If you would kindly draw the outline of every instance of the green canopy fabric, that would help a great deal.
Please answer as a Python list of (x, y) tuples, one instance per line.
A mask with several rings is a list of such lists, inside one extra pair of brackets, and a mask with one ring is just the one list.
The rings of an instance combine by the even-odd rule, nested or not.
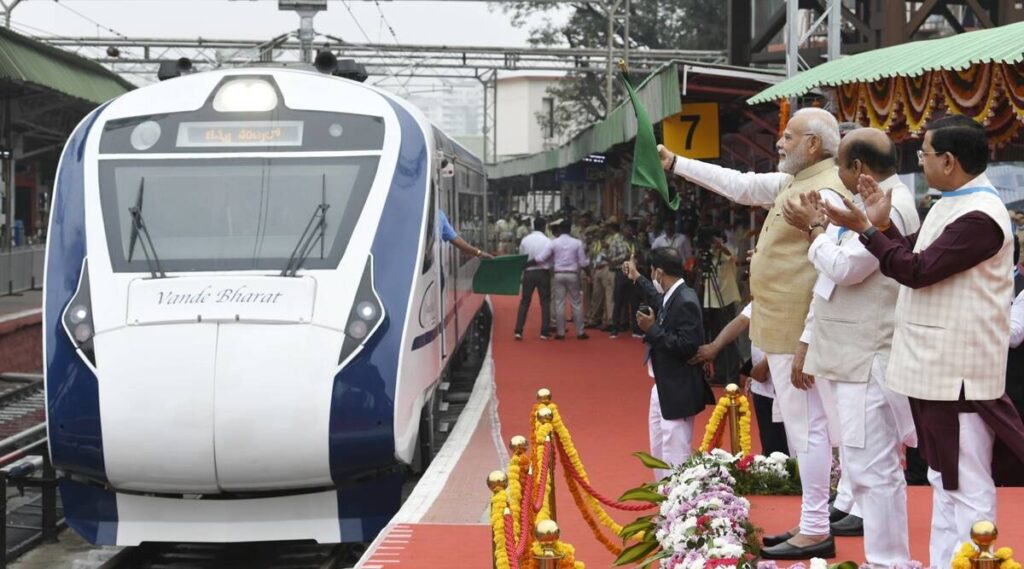
[(132, 84), (95, 62), (0, 27), (0, 81), (8, 81), (21, 84), (31, 84), (93, 103), (103, 103), (135, 88)]
[(1024, 60), (1024, 21), (991, 29), (974, 31), (944, 38), (912, 42), (841, 58), (800, 73), (761, 92), (747, 100), (747, 104), (753, 105), (780, 99), (801, 96), (817, 88), (873, 81), (894, 76), (913, 77), (934, 70), (959, 70), (981, 63), (1017, 63)]

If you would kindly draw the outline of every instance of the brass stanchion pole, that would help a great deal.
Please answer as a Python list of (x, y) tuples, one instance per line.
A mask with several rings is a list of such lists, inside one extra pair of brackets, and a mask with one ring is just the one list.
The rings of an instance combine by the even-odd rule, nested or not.
[[(544, 451), (550, 454), (547, 455), (549, 466), (547, 481), (547, 485), (545, 490), (548, 494), (548, 498), (550, 507), (550, 518), (557, 521), (557, 513), (555, 493), (555, 455), (554, 442), (550, 434), (545, 439), (548, 448)], [(553, 420), (553, 411), (547, 407), (543, 407), (537, 410), (536, 419), (542, 424), (550, 424)]]
[(556, 545), (560, 535), (560, 530), (556, 522), (552, 520), (542, 520), (536, 524), (534, 534), (537, 540), (541, 544), (542, 551), (539, 556), (535, 555), (534, 559), (538, 560), (538, 569), (557, 569), (562, 556), (557, 550)]
[[(508, 485), (508, 476), (502, 471), (496, 470), (489, 473), (487, 480), (487, 487), (491, 490), (492, 494), (496, 494), (501, 491), (507, 489)], [(492, 530), (492, 568), (497, 569), (497, 544), (494, 539)]]
[(739, 405), (738, 398), (740, 394), (739, 386), (735, 384), (730, 384), (726, 386), (726, 393), (729, 399), (728, 408), (728, 412), (731, 452), (734, 454), (741, 452), (740, 436), (739, 429)]
[(975, 569), (998, 569), (1002, 561), (996, 557), (992, 551), (994, 542), (998, 535), (998, 530), (994, 523), (990, 521), (979, 521), (972, 525), (970, 537), (979, 550), (979, 556), (972, 564)]

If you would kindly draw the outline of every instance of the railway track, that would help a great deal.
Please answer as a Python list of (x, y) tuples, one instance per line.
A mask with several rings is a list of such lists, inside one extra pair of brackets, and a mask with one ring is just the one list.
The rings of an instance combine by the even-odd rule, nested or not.
[(0, 541), (5, 545), (0, 552), (0, 567), (5, 567), (8, 561), (15, 558), (44, 541), (55, 539), (57, 531), (64, 523), (53, 471), (48, 462), (43, 375), (38, 373), (0, 373), (0, 495), (4, 499), (0, 512)]

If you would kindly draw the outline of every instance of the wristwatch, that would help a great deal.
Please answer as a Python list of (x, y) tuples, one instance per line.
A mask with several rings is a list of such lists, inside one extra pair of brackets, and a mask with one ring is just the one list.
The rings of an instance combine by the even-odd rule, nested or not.
[(876, 233), (879, 231), (877, 227), (873, 226), (871, 226), (862, 233), (861, 234), (864, 238), (869, 239)]
[(809, 234), (813, 233), (814, 229), (817, 228), (821, 228), (823, 231), (827, 228), (823, 224), (819, 222), (815, 222), (808, 227), (807, 231)]

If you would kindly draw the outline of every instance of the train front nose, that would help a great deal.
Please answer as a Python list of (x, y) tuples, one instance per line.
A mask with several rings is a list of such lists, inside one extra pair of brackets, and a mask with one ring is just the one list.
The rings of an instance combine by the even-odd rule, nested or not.
[(109, 480), (117, 489), (169, 493), (213, 493), (225, 491), (256, 491), (331, 485), (328, 447), (331, 397), (341, 340), (338, 330), (310, 324), (316, 287), (312, 279), (270, 277), (196, 278), (134, 280), (129, 293), (128, 326), (96, 336), (106, 468)]

